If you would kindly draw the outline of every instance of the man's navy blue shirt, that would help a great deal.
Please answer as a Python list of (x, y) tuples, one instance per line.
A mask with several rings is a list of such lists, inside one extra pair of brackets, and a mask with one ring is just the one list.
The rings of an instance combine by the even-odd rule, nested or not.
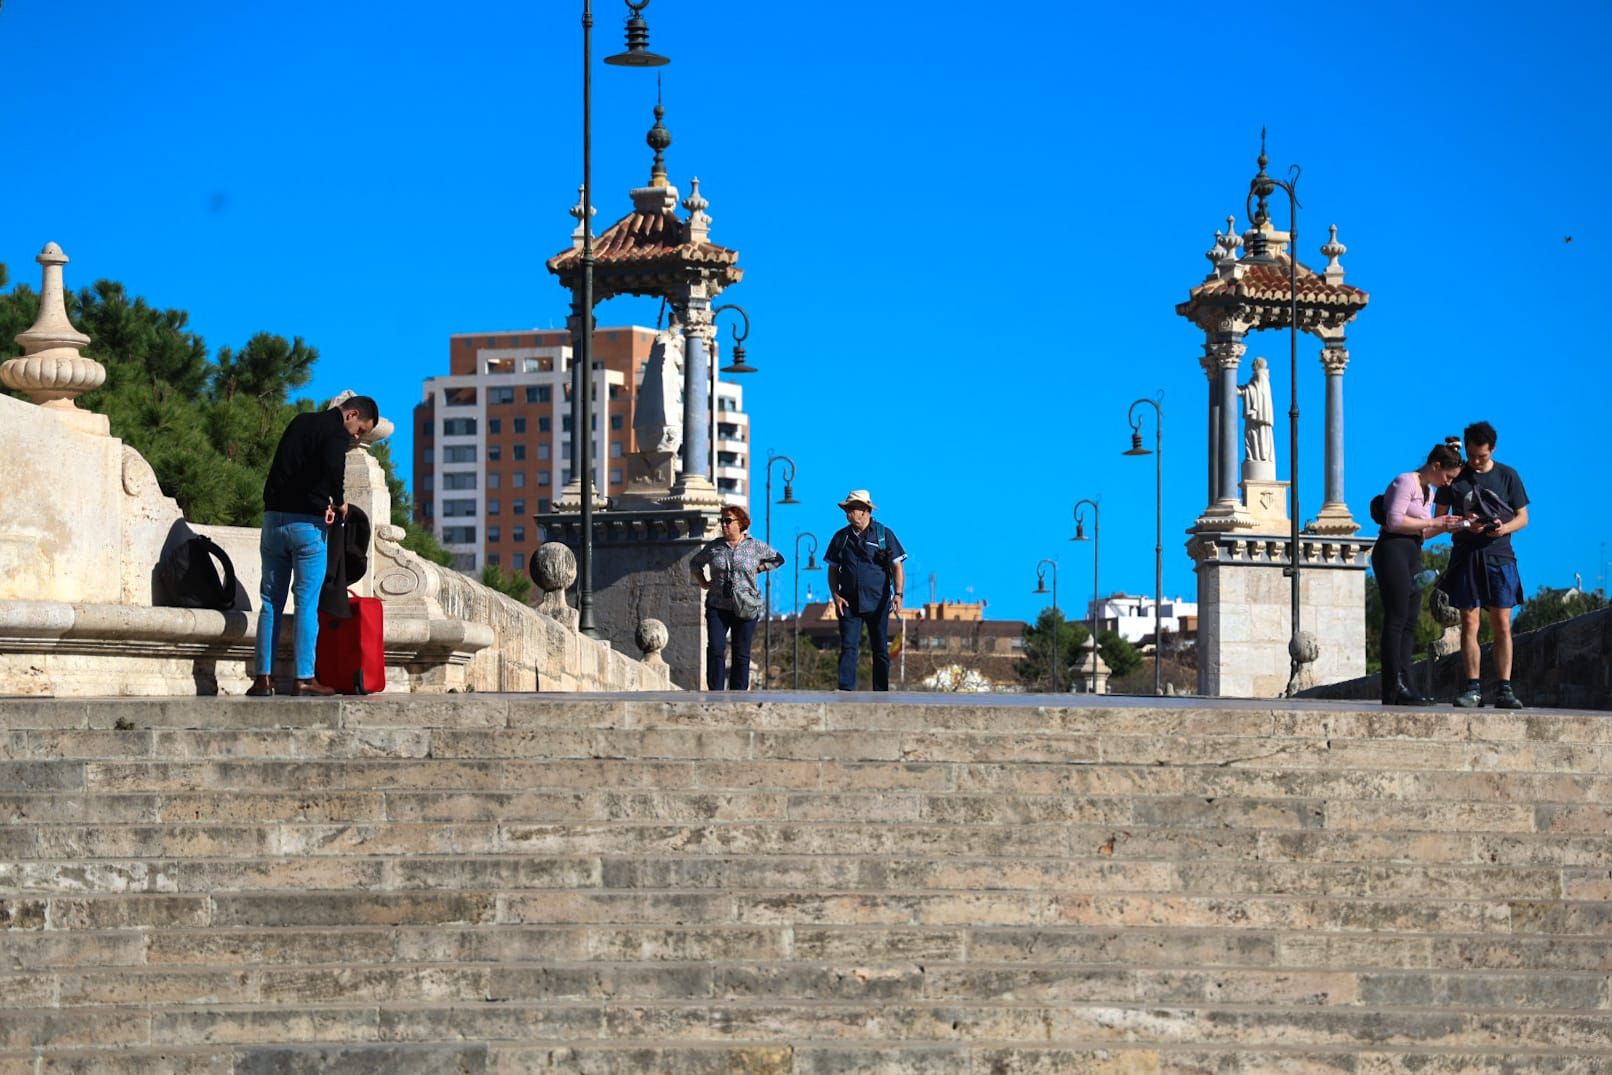
[[(859, 536), (849, 524), (832, 535), (824, 559), (830, 566), (830, 589), (849, 602), (851, 612), (859, 614), (875, 613), (888, 602), (892, 593), (893, 565), (907, 555), (893, 531), (876, 521), (871, 521)], [(884, 549), (879, 548), (882, 533)]]

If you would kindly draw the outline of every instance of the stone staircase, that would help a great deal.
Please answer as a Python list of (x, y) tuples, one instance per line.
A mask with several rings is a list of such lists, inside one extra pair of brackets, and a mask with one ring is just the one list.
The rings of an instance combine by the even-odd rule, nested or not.
[(483, 1072), (1042, 1073), (1606, 1073), (1612, 1069), (1612, 727), (1606, 715), (1380, 710), (1344, 703), (1100, 700), (772, 695), (765, 701), (669, 696), (455, 695), (326, 700), (0, 701), (0, 1075), (70, 1072), (343, 1073)]

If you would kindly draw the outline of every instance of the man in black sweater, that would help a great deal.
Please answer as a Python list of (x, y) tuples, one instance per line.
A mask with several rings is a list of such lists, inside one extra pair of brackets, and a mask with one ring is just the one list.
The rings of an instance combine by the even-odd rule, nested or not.
[(294, 639), (296, 694), (327, 695), (335, 691), (316, 681), (314, 666), (318, 625), (316, 609), (327, 561), (326, 542), (328, 527), (348, 513), (344, 490), (345, 452), (375, 426), (379, 408), (370, 396), (353, 396), (328, 410), (297, 415), (289, 424), (278, 445), (264, 486), (264, 512), (260, 544), (262, 571), (254, 685), (246, 693), (255, 697), (274, 695), (273, 658), (277, 649), (288, 591), (297, 599)]

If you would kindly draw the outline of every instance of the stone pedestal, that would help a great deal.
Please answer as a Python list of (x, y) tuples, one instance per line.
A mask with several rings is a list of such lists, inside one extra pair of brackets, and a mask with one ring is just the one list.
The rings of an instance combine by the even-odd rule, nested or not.
[[(691, 582), (689, 562), (701, 546), (717, 534), (720, 509), (689, 510), (643, 506), (596, 513), (593, 520), (593, 604), (595, 628), (621, 652), (635, 653), (639, 621), (652, 618), (664, 623), (669, 637), (662, 654), (676, 686), (692, 690), (703, 689), (706, 635), (703, 611), (703, 592)], [(579, 514), (558, 512), (533, 517), (543, 527), (545, 540), (562, 542), (580, 557), (581, 525)]]
[(1255, 532), (1264, 534), (1290, 531), (1290, 518), (1287, 510), (1289, 482), (1276, 480), (1272, 477), (1257, 477), (1250, 474), (1249, 466), (1245, 462), (1242, 486), (1244, 505), (1252, 521), (1252, 528)]
[[(1287, 572), (1291, 542), (1288, 534), (1255, 534), (1194, 531), (1187, 544), (1198, 578), (1198, 689), (1201, 695), (1271, 699), (1282, 696), (1290, 677), (1291, 585)], [(1318, 640), (1319, 658), (1309, 669), (1314, 684), (1335, 683), (1365, 674), (1364, 582), (1373, 540), (1306, 534), (1301, 535), (1301, 609), (1303, 629)]]

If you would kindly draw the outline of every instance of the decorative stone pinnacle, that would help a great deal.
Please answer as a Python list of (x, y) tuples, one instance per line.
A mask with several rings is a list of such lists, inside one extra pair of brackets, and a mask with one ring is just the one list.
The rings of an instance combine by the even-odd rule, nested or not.
[(89, 337), (73, 327), (65, 309), (62, 266), (70, 261), (57, 244), (50, 241), (36, 258), (42, 269), (42, 284), (38, 316), (30, 328), (16, 336), (15, 341), (24, 348), (24, 355), (0, 364), (0, 379), (6, 386), (23, 392), (36, 404), (51, 404), (76, 410), (74, 398), (103, 384), (106, 378), (105, 368), (98, 362), (82, 355), (79, 350), (91, 342)]
[[(583, 226), (584, 207), (583, 202), (584, 187), (579, 185), (577, 203), (568, 210), (568, 214), (578, 221), (577, 226), (572, 233), (573, 245), (574, 249), (581, 249), (584, 237)], [(590, 219), (597, 214), (597, 206), (588, 206), (587, 213)]]
[(692, 177), (690, 195), (682, 201), (681, 205), (688, 211), (687, 230), (689, 242), (704, 243), (708, 237), (711, 218), (704, 211), (710, 203), (699, 193), (699, 177)]
[(672, 134), (661, 122), (666, 111), (658, 101), (654, 108), (655, 123), (646, 136), (646, 142), (655, 152), (650, 185), (657, 187), (668, 186), (668, 181), (664, 159), (664, 150), (672, 144)]
[(1329, 241), (1320, 248), (1320, 252), (1329, 259), (1324, 271), (1325, 280), (1329, 283), (1340, 283), (1344, 275), (1344, 270), (1338, 259), (1349, 249), (1337, 240), (1337, 225), (1329, 225)]

